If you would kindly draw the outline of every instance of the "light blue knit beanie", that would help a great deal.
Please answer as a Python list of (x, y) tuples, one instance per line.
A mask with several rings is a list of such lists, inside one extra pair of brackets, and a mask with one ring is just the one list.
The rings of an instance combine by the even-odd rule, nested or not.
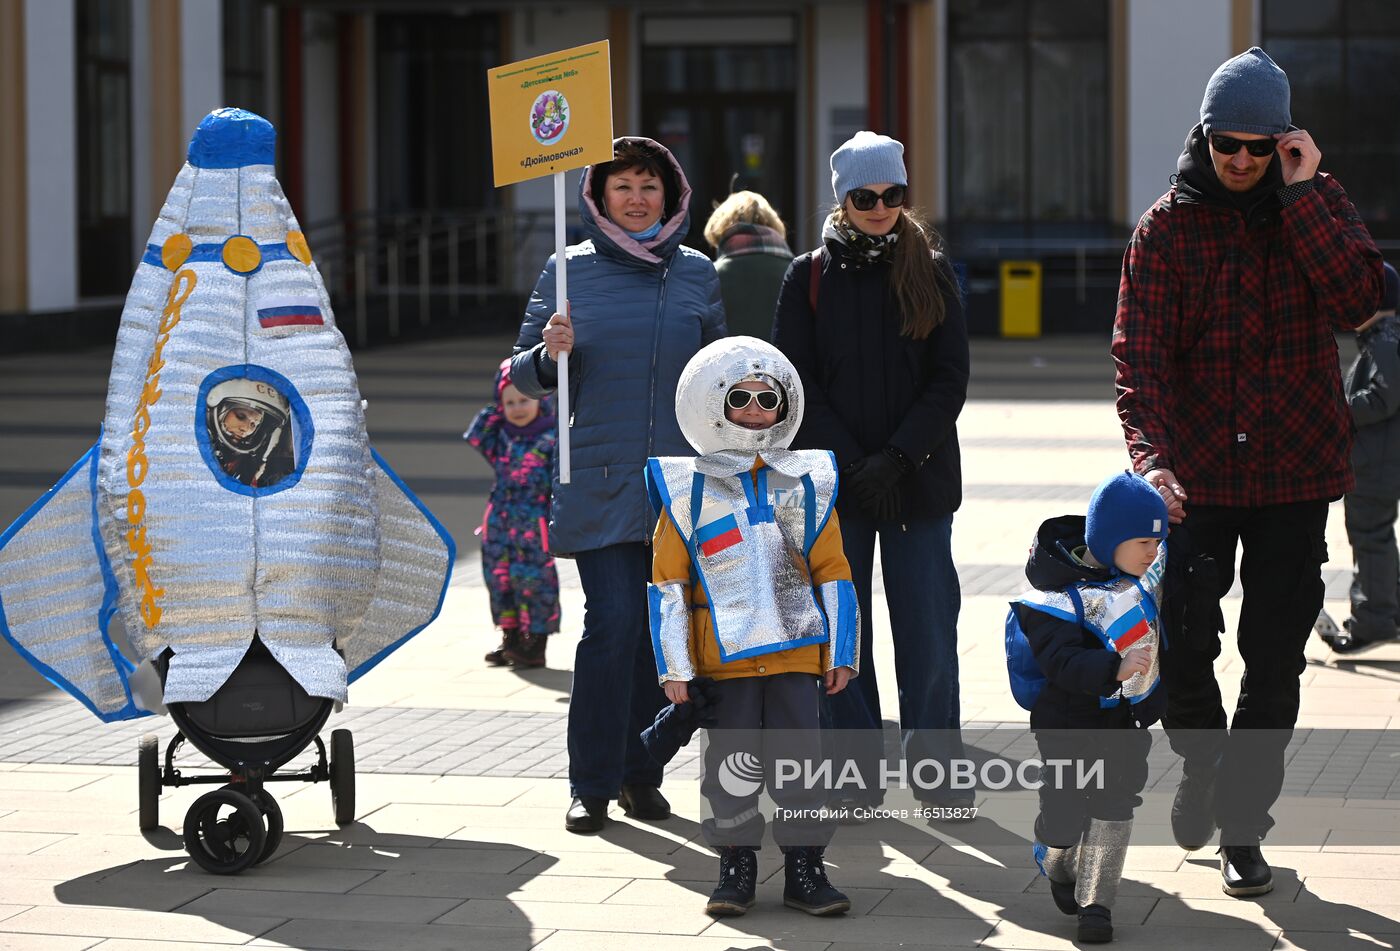
[(831, 156), (832, 184), (837, 203), (843, 202), (848, 191), (879, 183), (908, 185), (907, 174), (902, 157), (904, 148), (900, 142), (888, 136), (870, 131), (860, 131), (840, 146)]
[(1125, 470), (1107, 478), (1096, 489), (1089, 504), (1086, 522), (1086, 542), (1095, 559), (1103, 566), (1114, 566), (1113, 555), (1118, 545), (1130, 539), (1152, 537), (1165, 538), (1168, 530), (1168, 514), (1166, 504), (1155, 488), (1142, 477)]
[(1200, 119), (1205, 131), (1239, 132), (1263, 135), (1285, 132), (1291, 124), (1290, 99), (1290, 85), (1286, 74), (1261, 48), (1253, 47), (1219, 66), (1208, 82), (1200, 109)]

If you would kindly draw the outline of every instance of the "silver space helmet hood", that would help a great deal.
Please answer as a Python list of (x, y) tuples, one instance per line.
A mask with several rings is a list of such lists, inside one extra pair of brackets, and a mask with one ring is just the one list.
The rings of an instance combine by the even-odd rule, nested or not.
[[(759, 338), (735, 336), (718, 340), (704, 347), (693, 356), (682, 372), (676, 388), (676, 414), (682, 432), (700, 456), (735, 451), (757, 454), (765, 450), (788, 448), (802, 422), (804, 403), (802, 384), (794, 366), (777, 348)], [(725, 416), (725, 397), (736, 383), (756, 379), (774, 385), (783, 398), (778, 422), (767, 430), (751, 430), (728, 421)]]

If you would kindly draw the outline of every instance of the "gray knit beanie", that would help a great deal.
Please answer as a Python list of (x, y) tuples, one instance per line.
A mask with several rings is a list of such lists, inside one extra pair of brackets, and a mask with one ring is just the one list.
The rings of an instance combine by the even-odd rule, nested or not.
[(902, 157), (904, 146), (889, 136), (868, 131), (860, 131), (840, 146), (831, 156), (832, 185), (837, 203), (843, 202), (848, 191), (879, 183), (887, 183), (908, 186), (907, 174)]
[(1283, 70), (1260, 48), (1254, 47), (1228, 60), (1217, 69), (1208, 82), (1200, 109), (1200, 120), (1207, 133), (1215, 130), (1267, 135), (1284, 132), (1291, 125), (1289, 80)]

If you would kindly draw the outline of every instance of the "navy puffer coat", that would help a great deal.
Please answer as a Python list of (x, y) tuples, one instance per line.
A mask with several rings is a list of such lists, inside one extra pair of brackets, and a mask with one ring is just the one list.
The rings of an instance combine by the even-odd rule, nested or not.
[[(591, 169), (585, 169), (580, 181), (579, 212), (587, 240), (567, 248), (568, 286), (575, 342), (570, 361), (571, 484), (554, 482), (550, 542), (554, 554), (567, 555), (620, 543), (649, 541), (653, 523), (642, 474), (648, 456), (694, 455), (676, 421), (674, 401), (678, 377), (688, 361), (702, 346), (727, 335), (719, 282), (711, 261), (703, 253), (680, 245), (688, 230), (691, 190), (677, 161), (658, 143), (641, 139), (664, 152), (674, 169), (680, 192), (678, 206), (655, 239), (641, 244), (606, 217), (590, 189)], [(555, 310), (555, 258), (552, 254), (535, 286), (517, 342), (511, 368), (512, 381), (525, 395), (539, 398), (557, 386), (557, 367), (542, 344), (542, 330)]]

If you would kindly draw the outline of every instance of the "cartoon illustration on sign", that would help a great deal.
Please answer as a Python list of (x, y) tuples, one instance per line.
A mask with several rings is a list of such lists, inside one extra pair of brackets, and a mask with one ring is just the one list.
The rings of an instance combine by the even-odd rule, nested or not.
[(530, 123), (532, 135), (540, 144), (552, 144), (561, 140), (569, 125), (569, 105), (564, 96), (556, 90), (547, 90), (537, 97), (532, 106)]

